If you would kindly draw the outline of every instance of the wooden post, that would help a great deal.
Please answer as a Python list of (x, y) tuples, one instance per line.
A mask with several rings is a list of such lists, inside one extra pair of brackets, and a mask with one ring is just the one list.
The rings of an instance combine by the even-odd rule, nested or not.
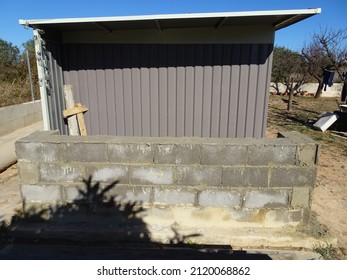
[[(75, 107), (74, 97), (73, 94), (72, 85), (68, 84), (66, 85), (64, 85), (64, 95), (65, 99), (66, 109), (71, 109)], [(73, 116), (69, 117), (67, 121), (68, 121), (69, 135), (79, 135), (79, 130), (77, 120), (75, 115), (71, 115)]]
[[(83, 115), (84, 111), (81, 111), (82, 112), (77, 114), (78, 125), (79, 123), (80, 134), (85, 136), (86, 135), (87, 135), (86, 125), (85, 124), (84, 117)], [(84, 107), (79, 103), (78, 103), (75, 105), (79, 108), (83, 108), (81, 109), (83, 110)]]

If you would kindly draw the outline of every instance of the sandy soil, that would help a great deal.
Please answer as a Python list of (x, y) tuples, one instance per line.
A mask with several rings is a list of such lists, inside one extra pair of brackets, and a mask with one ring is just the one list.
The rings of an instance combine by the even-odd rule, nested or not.
[[(339, 250), (338, 254), (339, 258), (347, 259), (347, 161), (347, 139), (334, 136), (329, 132), (316, 132), (302, 124), (297, 123), (285, 117), (286, 115), (293, 116), (300, 121), (314, 119), (322, 111), (333, 111), (334, 107), (330, 110), (321, 107), (328, 106), (323, 103), (335, 102), (333, 100), (321, 99), (317, 105), (312, 105), (297, 99), (296, 113), (287, 114), (285, 110), (286, 106), (285, 102), (279, 103), (278, 98), (270, 99), (269, 118), (267, 132), (267, 137), (275, 137), (279, 131), (290, 130), (297, 130), (308, 135), (317, 141), (320, 145), (318, 170), (316, 184), (313, 190), (312, 204), (311, 207), (313, 216), (321, 225), (327, 233), (337, 238)], [(304, 116), (297, 111), (306, 111), (309, 109), (310, 112), (317, 111), (316, 116), (312, 114)]]
[(21, 208), (21, 198), (19, 184), (19, 178), (18, 174), (17, 165), (15, 164), (0, 174), (0, 224), (2, 221), (8, 223), (13, 215), (17, 209), (20, 210)]
[(347, 155), (343, 153), (339, 148), (322, 144), (321, 146), (319, 163), (317, 181), (313, 194), (312, 210), (321, 224), (327, 228), (327, 231), (338, 238), (338, 245), (347, 260), (347, 184), (346, 180), (347, 166)]

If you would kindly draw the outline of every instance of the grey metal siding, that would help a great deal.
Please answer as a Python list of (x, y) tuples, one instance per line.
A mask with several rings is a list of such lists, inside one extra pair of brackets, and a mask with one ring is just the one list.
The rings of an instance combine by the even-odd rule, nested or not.
[(61, 45), (48, 40), (43, 48), (45, 54), (46, 66), (46, 76), (49, 81), (47, 89), (47, 100), (49, 111), (50, 127), (54, 130), (60, 130), (62, 134), (68, 134), (67, 126), (64, 121), (62, 114), (62, 112), (65, 108), (64, 96), (63, 87), (64, 82), (63, 81), (62, 60), (61, 51)]
[(64, 62), (64, 83), (73, 85), (76, 100), (86, 105), (90, 110), (85, 114), (88, 133), (94, 135), (99, 134), (137, 136), (188, 136), (211, 137), (263, 137), (265, 133), (267, 113), (267, 102), (271, 70), (272, 44), (65, 44), (64, 49), (66, 58)]

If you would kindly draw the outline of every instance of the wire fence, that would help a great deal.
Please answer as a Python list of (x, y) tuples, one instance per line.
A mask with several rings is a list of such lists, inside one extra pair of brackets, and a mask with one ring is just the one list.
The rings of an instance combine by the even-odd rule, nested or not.
[[(8, 82), (6, 81), (0, 81), (0, 107), (3, 107), (32, 101), (32, 96), (31, 94), (30, 81), (28, 76), (25, 80), (19, 81)], [(39, 93), (39, 89), (38, 85), (34, 85), (35, 99), (35, 100), (40, 99)]]

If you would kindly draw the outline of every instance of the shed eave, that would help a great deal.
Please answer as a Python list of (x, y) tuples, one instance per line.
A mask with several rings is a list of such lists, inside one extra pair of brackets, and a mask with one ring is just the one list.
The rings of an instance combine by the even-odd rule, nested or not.
[(19, 24), (31, 27), (55, 25), (90, 23), (124, 22), (133, 22), (152, 21), (157, 25), (159, 21), (166, 21), (173, 20), (182, 21), (186, 20), (186, 27), (190, 27), (190, 20), (209, 19), (223, 20), (224, 18), (232, 19), (234, 24), (237, 24), (237, 18), (244, 18), (253, 19), (259, 17), (264, 17), (272, 23), (276, 30), (283, 28), (314, 15), (322, 13), (320, 8), (313, 8), (311, 9), (283, 10), (257, 11), (227, 12), (205, 13), (174, 14), (143, 15), (127, 16), (100, 17), (78, 18), (41, 19), (25, 20), (27, 19), (20, 19)]

